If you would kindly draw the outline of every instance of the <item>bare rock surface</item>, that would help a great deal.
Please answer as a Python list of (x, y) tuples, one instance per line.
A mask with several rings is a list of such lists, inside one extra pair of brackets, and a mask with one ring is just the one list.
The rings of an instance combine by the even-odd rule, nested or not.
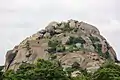
[(70, 20), (67, 22), (60, 22), (62, 23), (55, 22), (51, 22), (46, 28), (41, 30), (29, 37), (28, 37), (19, 44), (18, 46), (11, 50), (7, 52), (6, 57), (5, 67), (4, 69), (5, 71), (10, 69), (17, 70), (22, 63), (35, 63), (38, 58), (49, 60), (55, 60), (59, 61), (64, 68), (70, 67), (71, 66), (75, 63), (79, 63), (79, 67), (81, 67), (84, 69), (90, 70), (90, 71), (98, 69), (107, 59), (110, 59), (114, 61), (117, 61), (116, 54), (114, 50), (109, 44), (106, 40), (100, 33), (98, 29), (94, 26), (84, 22), (80, 22), (75, 20)]

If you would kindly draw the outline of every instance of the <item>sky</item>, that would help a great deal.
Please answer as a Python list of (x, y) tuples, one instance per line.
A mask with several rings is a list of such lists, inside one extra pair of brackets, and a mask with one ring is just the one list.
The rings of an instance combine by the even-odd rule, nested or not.
[(16, 45), (17, 45), (24, 39), (35, 33), (41, 29), (45, 28), (51, 21), (58, 21), (58, 22), (62, 21), (66, 21), (70, 19), (79, 20), (77, 21), (82, 21), (86, 22), (95, 26), (99, 29), (101, 33), (107, 40), (110, 44), (115, 50), (117, 54), (118, 59), (120, 60), (120, 45), (119, 40), (120, 42), (120, 35), (119, 37), (120, 31), (120, 4), (120, 0), (0, 0), (0, 44), (0, 65), (3, 65), (5, 61), (5, 55), (7, 51), (11, 49)]

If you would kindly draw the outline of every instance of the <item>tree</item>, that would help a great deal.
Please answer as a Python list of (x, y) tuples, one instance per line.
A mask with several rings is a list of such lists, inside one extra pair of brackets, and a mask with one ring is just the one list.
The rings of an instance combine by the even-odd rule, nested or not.
[[(72, 66), (67, 68), (64, 71), (63, 69), (59, 63), (53, 61), (53, 62), (47, 60), (39, 59), (38, 60), (35, 64), (23, 63), (16, 72), (12, 70), (6, 71), (6, 72), (2, 74), (2, 76), (0, 80), (120, 80), (120, 66), (117, 65), (113, 62), (109, 62), (109, 61), (102, 65), (96, 72), (92, 74), (93, 73), (87, 73), (87, 70), (85, 69), (81, 69), (83, 68), (79, 67), (79, 64), (75, 62)], [(81, 73), (76, 77), (72, 77), (72, 73), (75, 71), (80, 71)]]
[(4, 79), (2, 80), (68, 80), (68, 76), (67, 78), (65, 71), (62, 70), (64, 69), (60, 66), (56, 64), (49, 61), (46, 61), (42, 59), (39, 59), (36, 64), (31, 64), (25, 63), (21, 65), (19, 69), (15, 72), (11, 70), (4, 73)]
[(64, 46), (61, 45), (61, 41), (56, 39), (52, 39), (54, 40), (49, 40), (48, 44), (48, 48), (49, 47), (47, 51), (50, 53), (56, 53), (56, 50), (60, 51), (64, 51), (65, 47), (64, 49)]
[(74, 77), (70, 80), (91, 80), (89, 79), (88, 78), (88, 77), (83, 75), (79, 75), (81, 76)]
[(63, 68), (60, 66), (54, 63), (40, 59), (39, 59), (36, 65), (36, 68), (34, 70), (35, 72), (34, 76), (35, 74), (35, 80), (37, 79), (44, 80), (67, 80), (68, 79), (64, 70), (63, 72)]
[[(65, 70), (67, 74), (70, 79), (71, 80), (90, 80), (91, 75), (89, 73), (88, 74), (86, 69), (82, 69), (78, 63), (76, 62), (74, 63), (73, 63), (72, 67), (65, 68), (67, 69)], [(72, 77), (72, 73), (75, 71), (79, 71), (81, 73), (76, 76), (78, 77)]]
[(93, 80), (120, 80), (120, 71), (119, 71), (115, 69), (108, 68), (104, 68), (99, 70), (95, 73), (94, 74)]
[(93, 79), (94, 80), (120, 80), (120, 66), (117, 65), (113, 63), (109, 62), (109, 63), (104, 64), (101, 68), (94, 73), (92, 77)]

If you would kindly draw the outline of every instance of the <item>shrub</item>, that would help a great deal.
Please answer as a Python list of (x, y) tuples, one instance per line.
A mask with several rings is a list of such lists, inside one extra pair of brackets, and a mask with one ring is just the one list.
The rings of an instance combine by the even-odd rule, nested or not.
[(20, 66), (20, 68), (15, 72), (11, 70), (4, 73), (4, 77), (3, 80), (68, 80), (68, 76), (67, 78), (65, 71), (62, 70), (64, 69), (60, 66), (49, 61), (45, 60), (39, 59), (36, 64), (28, 64), (26, 63)]
[(81, 76), (74, 77), (70, 80), (91, 80), (89, 79), (88, 78), (88, 77), (84, 75), (79, 75)]
[(120, 66), (119, 66), (112, 62), (108, 62), (103, 65), (102, 66), (102, 67), (95, 72), (92, 77), (93, 79), (91, 80), (120, 80)]
[(93, 44), (93, 45), (95, 49), (98, 53), (100, 56), (104, 57), (103, 53), (102, 52), (102, 44)]
[(57, 56), (53, 54), (50, 55), (51, 60), (53, 60), (57, 58)]
[(104, 55), (106, 59), (111, 59), (109, 52), (107, 51)]
[(49, 40), (48, 45), (50, 47), (56, 47), (56, 46), (61, 44), (61, 41), (57, 40), (58, 39), (52, 39), (54, 40)]
[(65, 50), (67, 51), (70, 52), (72, 52), (74, 51), (74, 46), (73, 45), (71, 45), (67, 47), (69, 48)]
[(84, 44), (85, 42), (84, 38), (83, 40), (82, 37), (76, 37), (70, 36), (70, 37), (67, 43), (65, 43), (69, 45), (79, 43)]
[(96, 37), (91, 36), (89, 37), (92, 42), (92, 43), (99, 42), (101, 41)]
[[(85, 80), (91, 80), (90, 79), (91, 75), (89, 73), (88, 74), (86, 69), (83, 69), (80, 67), (75, 68), (77, 67), (69, 67), (65, 69), (65, 70), (68, 75), (70, 79), (71, 80), (84, 80), (83, 78), (84, 76)], [(76, 77), (71, 77), (73, 72), (75, 71), (78, 71), (82, 74), (80, 74)], [(75, 63), (76, 65), (76, 62)], [(78, 65), (78, 64), (77, 63), (77, 65)]]
[[(50, 53), (55, 53), (56, 51), (57, 50), (58, 50), (58, 46), (60, 46), (61, 45), (61, 41), (60, 41), (56, 39), (52, 40), (49, 40), (48, 44), (48, 48), (49, 47), (47, 51)], [(62, 50), (64, 48), (61, 46), (59, 49)]]
[(56, 47), (50, 47), (47, 49), (48, 53), (55, 53), (56, 51)]
[(114, 69), (106, 68), (105, 68), (98, 70), (94, 75), (93, 80), (120, 80), (120, 72), (118, 70)]
[[(74, 65), (74, 67), (69, 67), (64, 70), (63, 69), (60, 64), (60, 63), (57, 64), (47, 60), (39, 59), (38, 60), (35, 64), (33, 64), (25, 63), (21, 65), (17, 71), (15, 72), (12, 70), (7, 71), (3, 73), (3, 75), (0, 79), (1, 80), (120, 80), (120, 66), (115, 64), (114, 62), (109, 61), (102, 65), (96, 72), (92, 73), (87, 73), (86, 68), (85, 70), (80, 67), (79, 66), (78, 68), (79, 64), (75, 62)], [(76, 77), (71, 77), (72, 72), (74, 72), (75, 71), (79, 71), (82, 73), (80, 74)]]
[(64, 52), (65, 50), (65, 46), (63, 45), (58, 45), (56, 48), (56, 52)]

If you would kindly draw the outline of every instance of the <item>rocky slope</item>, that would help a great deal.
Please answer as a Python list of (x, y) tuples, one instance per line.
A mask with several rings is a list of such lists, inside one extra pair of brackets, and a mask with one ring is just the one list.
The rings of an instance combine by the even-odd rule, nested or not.
[(79, 22), (75, 20), (69, 20), (66, 22), (62, 22), (60, 23), (56, 22), (52, 22), (44, 29), (36, 33), (22, 41), (19, 45), (15, 46), (14, 49), (11, 50), (7, 52), (6, 57), (5, 67), (4, 69), (5, 71), (11, 69), (15, 70), (19, 68), (19, 66), (23, 63), (32, 63), (36, 62), (37, 59), (40, 58), (48, 60), (59, 61), (60, 63), (64, 68), (72, 66), (76, 64), (84, 69), (90, 70), (91, 71), (99, 68), (102, 63), (109, 59), (110, 60), (117, 61), (116, 57), (116, 53), (103, 36), (101, 36), (99, 30), (95, 27), (91, 25), (84, 22)]

